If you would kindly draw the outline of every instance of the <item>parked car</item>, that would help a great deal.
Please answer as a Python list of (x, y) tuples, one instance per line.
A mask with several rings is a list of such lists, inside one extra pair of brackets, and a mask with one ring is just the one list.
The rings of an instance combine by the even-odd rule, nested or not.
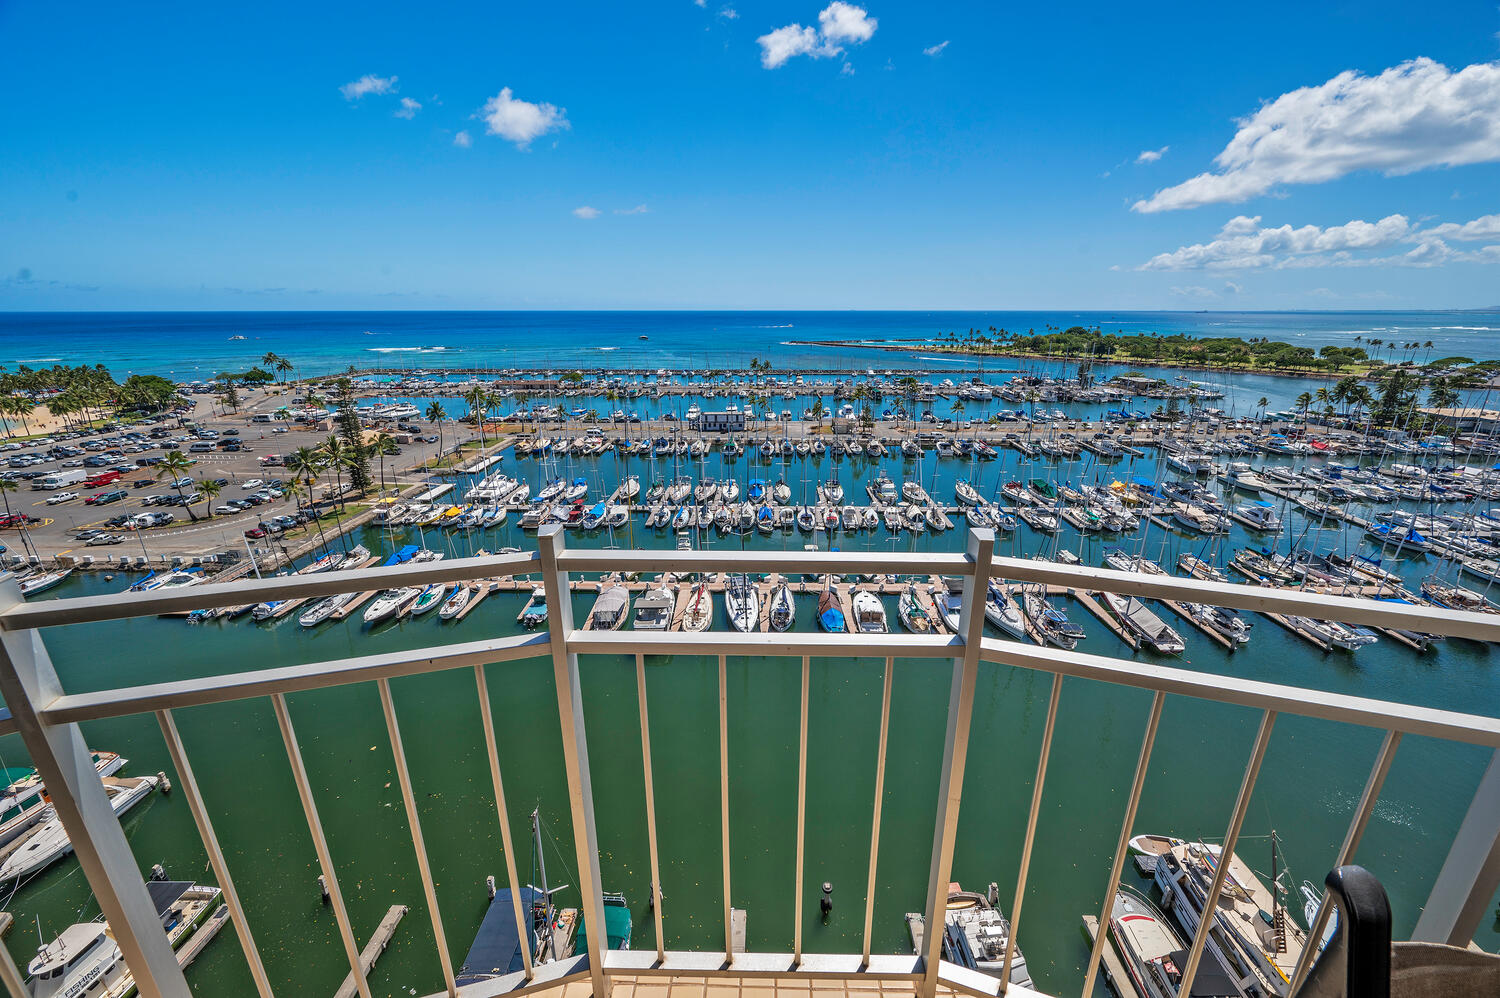
[(123, 490), (113, 490), (106, 492), (98, 493), (85, 500), (86, 504), (93, 505), (105, 505), (125, 499), (129, 494)]
[(66, 502), (76, 500), (79, 496), (78, 492), (67, 491), (55, 493), (46, 500), (46, 505), (57, 505)]
[(264, 528), (257, 526), (249, 529), (244, 532), (245, 538), (257, 539), (267, 537), (267, 532)]
[(91, 537), (85, 542), (87, 546), (98, 546), (118, 544), (123, 543), (123, 537), (117, 534), (107, 533), (101, 533)]

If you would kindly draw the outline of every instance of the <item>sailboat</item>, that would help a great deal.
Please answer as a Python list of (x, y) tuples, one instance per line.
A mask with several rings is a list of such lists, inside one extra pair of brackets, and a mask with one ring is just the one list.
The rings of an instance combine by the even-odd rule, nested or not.
[(791, 628), (795, 620), (795, 602), (789, 586), (784, 581), (772, 593), (768, 617), (768, 622), (771, 629), (776, 632), (785, 632)]
[(758, 630), (759, 620), (759, 595), (756, 587), (744, 573), (728, 576), (725, 591), (725, 605), (727, 614), (734, 629), (744, 632), (752, 632)]
[(700, 581), (691, 585), (685, 600), (683, 616), (681, 625), (683, 630), (689, 632), (701, 632), (707, 630), (712, 622), (713, 610), (713, 602), (707, 588), (706, 584)]
[(916, 590), (915, 584), (909, 584), (906, 590), (902, 592), (898, 604), (898, 615), (904, 627), (909, 631), (916, 634), (932, 634), (936, 624), (926, 607), (925, 601), (920, 598)]
[(999, 629), (1022, 641), (1027, 640), (1025, 623), (1020, 610), (1006, 588), (995, 580), (990, 580), (985, 601), (985, 619)]
[(823, 631), (830, 633), (845, 633), (848, 629), (844, 613), (830, 584), (822, 593), (819, 600), (819, 624)]

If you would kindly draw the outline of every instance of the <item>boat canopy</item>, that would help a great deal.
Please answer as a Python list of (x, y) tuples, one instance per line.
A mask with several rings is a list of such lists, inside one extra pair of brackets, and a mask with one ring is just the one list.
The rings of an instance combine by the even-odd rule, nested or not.
[(383, 567), (387, 567), (402, 564), (412, 559), (420, 550), (419, 546), (415, 545), (406, 545), (394, 553), (383, 563)]
[[(524, 961), (514, 912), (511, 889), (503, 888), (497, 891), (488, 908), (455, 981), (459, 987), (524, 970)], [(530, 918), (534, 905), (542, 901), (542, 892), (529, 886), (520, 889), (522, 910), (527, 917), (527, 938), (525, 945), (528, 952), (534, 952), (536, 944), (535, 930)]]
[[(629, 948), (632, 929), (632, 918), (630, 910), (622, 897), (608, 894), (604, 900), (604, 919), (606, 931), (607, 948), (611, 950), (621, 950)], [(575, 944), (575, 952), (587, 952), (587, 919), (580, 921)]]

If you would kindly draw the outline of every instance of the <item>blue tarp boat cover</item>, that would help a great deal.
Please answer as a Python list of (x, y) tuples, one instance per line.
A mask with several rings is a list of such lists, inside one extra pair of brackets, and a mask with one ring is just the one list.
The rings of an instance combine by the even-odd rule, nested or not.
[[(522, 971), (524, 963), (510, 888), (501, 888), (492, 899), (469, 951), (456, 977), (456, 984), (463, 986)], [(541, 891), (526, 886), (520, 890), (524, 917), (527, 921), (527, 950), (535, 953), (536, 942), (535, 931), (530, 921), (533, 903), (541, 900)]]

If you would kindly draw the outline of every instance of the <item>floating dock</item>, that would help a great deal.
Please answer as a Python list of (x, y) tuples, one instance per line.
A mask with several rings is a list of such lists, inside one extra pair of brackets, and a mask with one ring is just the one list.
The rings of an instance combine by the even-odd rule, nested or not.
[[(361, 966), (366, 976), (370, 973), (380, 955), (384, 952), (404, 915), (409, 911), (405, 905), (393, 905), (382, 919), (360, 957)], [(335, 998), (354, 998), (358, 993), (353, 973), (351, 971), (335, 994)]]
[[(1112, 945), (1107, 942), (1102, 951), (1102, 963), (1109, 984), (1116, 994), (1124, 998), (1142, 998)], [(1084, 915), (1082, 919), (1083, 931), (1088, 942), (1092, 947), (1098, 930), (1098, 918), (1091, 915)]]

